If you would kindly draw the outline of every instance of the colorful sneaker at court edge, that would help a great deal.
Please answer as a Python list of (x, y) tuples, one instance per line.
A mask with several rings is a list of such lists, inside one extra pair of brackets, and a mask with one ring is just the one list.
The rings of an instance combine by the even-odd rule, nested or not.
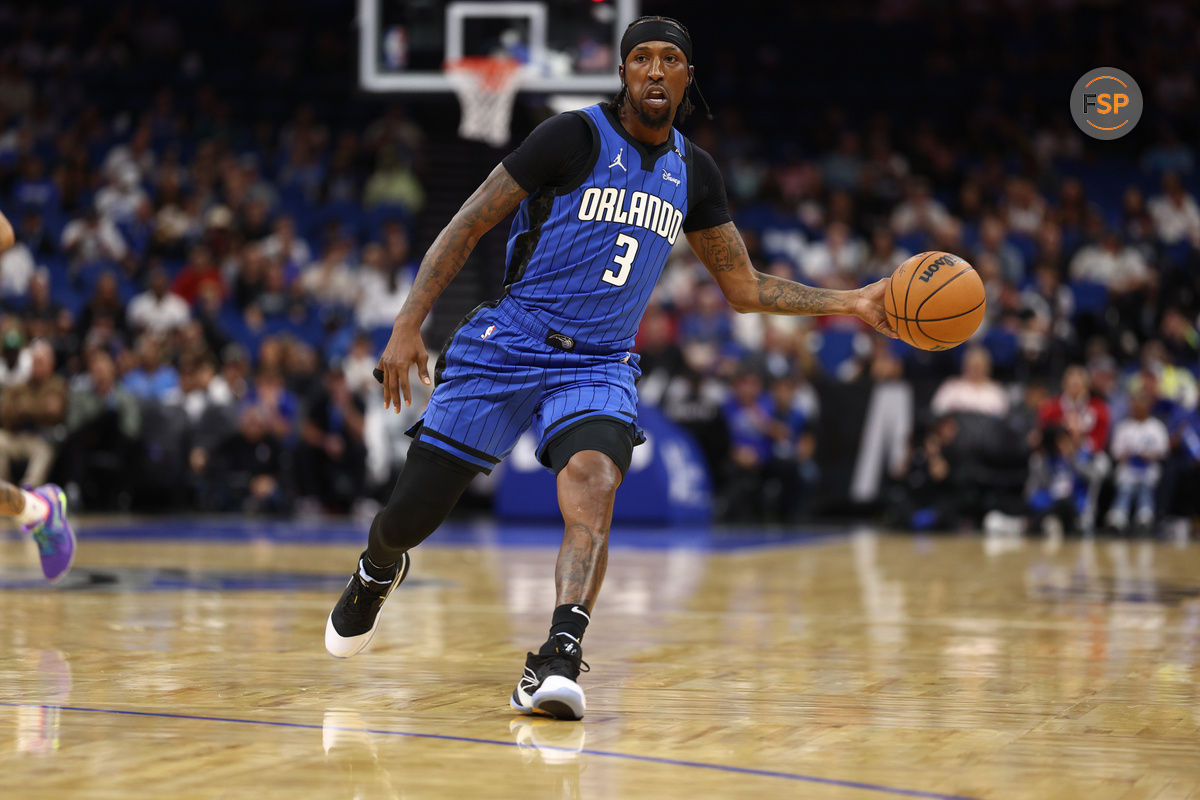
[(576, 681), (581, 671), (589, 671), (590, 667), (583, 661), (579, 642), (568, 634), (560, 633), (555, 636), (556, 651), (548, 655), (539, 655), (528, 653), (523, 675), (513, 692), (509, 704), (514, 710), (524, 714), (547, 716), (562, 720), (578, 720), (582, 718), (586, 709), (585, 693)]
[(43, 574), (49, 582), (56, 583), (66, 575), (72, 564), (76, 547), (76, 540), (67, 518), (67, 499), (62, 489), (55, 484), (50, 483), (28, 490), (45, 501), (49, 509), (45, 518), (24, 527), (25, 532), (32, 536), (38, 548)]
[(370, 642), (378, 625), (378, 616), (384, 602), (408, 574), (411, 560), (406, 552), (397, 563), (392, 579), (386, 583), (371, 579), (366, 573), (362, 563), (366, 556), (365, 550), (360, 557), (358, 567), (350, 579), (341, 597), (329, 616), (325, 633), (325, 645), (329, 654), (337, 658), (347, 658), (361, 652)]

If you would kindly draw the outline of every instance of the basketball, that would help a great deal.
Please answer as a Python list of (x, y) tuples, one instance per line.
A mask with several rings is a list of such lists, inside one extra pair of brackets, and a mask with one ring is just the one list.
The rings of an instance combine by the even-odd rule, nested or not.
[(893, 273), (884, 300), (887, 318), (902, 341), (923, 350), (945, 350), (963, 343), (976, 331), (984, 315), (986, 307), (984, 287), (978, 274), (967, 261), (951, 253), (932, 251), (917, 254), (904, 261)]

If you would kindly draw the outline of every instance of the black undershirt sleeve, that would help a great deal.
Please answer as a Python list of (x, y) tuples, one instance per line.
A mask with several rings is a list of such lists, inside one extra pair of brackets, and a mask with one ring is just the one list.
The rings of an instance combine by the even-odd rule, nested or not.
[[(578, 113), (568, 112), (550, 118), (537, 126), (515, 150), (503, 159), (504, 166), (521, 187), (531, 194), (543, 187), (558, 187), (576, 184), (591, 167), (592, 147), (592, 131), (586, 120)], [(689, 184), (689, 213), (683, 224), (684, 233), (717, 226), (731, 221), (727, 205), (724, 182), (716, 163), (708, 153), (694, 145), (690, 148), (693, 161)]]
[(502, 164), (522, 188), (531, 195), (543, 187), (555, 187), (568, 186), (578, 181), (584, 171), (592, 166), (588, 163), (592, 154), (592, 132), (587, 122), (579, 113), (567, 112), (552, 117), (539, 124), (514, 151), (504, 158)]
[(717, 226), (732, 221), (728, 209), (724, 182), (716, 163), (708, 153), (700, 148), (693, 145), (690, 149), (693, 162), (689, 179), (689, 212), (682, 226), (683, 232), (688, 233)]

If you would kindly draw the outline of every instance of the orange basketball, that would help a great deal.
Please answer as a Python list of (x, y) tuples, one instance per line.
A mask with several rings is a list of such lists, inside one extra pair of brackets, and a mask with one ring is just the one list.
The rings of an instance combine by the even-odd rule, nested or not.
[(951, 253), (932, 251), (915, 255), (906, 260), (893, 272), (885, 298), (885, 309), (888, 321), (903, 341), (915, 347), (926, 350), (944, 350), (965, 342), (977, 329), (985, 313), (985, 291), (980, 277), (967, 261)]

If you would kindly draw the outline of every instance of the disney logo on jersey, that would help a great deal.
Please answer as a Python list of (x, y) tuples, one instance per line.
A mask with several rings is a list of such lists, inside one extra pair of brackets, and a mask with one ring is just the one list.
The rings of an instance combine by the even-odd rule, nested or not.
[(590, 187), (583, 193), (577, 215), (579, 221), (612, 222), (646, 229), (666, 239), (669, 243), (674, 244), (681, 228), (684, 215), (668, 201), (643, 191), (634, 191), (628, 194), (626, 189)]
[(673, 183), (677, 186), (681, 185), (681, 180), (673, 175), (664, 168), (662, 171), (662, 179)]

